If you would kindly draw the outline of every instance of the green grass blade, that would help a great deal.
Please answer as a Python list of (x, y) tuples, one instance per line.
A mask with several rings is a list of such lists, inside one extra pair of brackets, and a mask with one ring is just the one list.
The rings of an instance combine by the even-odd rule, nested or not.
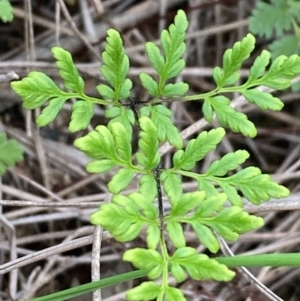
[(300, 267), (300, 253), (283, 253), (279, 254), (271, 254), (251, 255), (247, 256), (239, 255), (231, 257), (219, 257), (213, 258), (220, 263), (222, 263), (230, 267), (238, 267), (242, 266), (247, 267), (264, 267), (268, 266), (272, 267), (293, 266)]
[(30, 300), (31, 301), (59, 301), (68, 300), (71, 298), (85, 294), (93, 291), (99, 289), (111, 286), (128, 281), (146, 276), (148, 272), (147, 270), (138, 270), (103, 279), (98, 281), (92, 282), (72, 288), (55, 293), (46, 296), (40, 297)]
[[(231, 257), (218, 257), (214, 258), (217, 262), (224, 264), (229, 267), (238, 267), (242, 266), (249, 267), (254, 266), (259, 267), (270, 266), (274, 267), (287, 266), (300, 266), (300, 253), (282, 253), (280, 254), (270, 254), (254, 255), (244, 256), (240, 255)], [(72, 288), (46, 296), (36, 298), (29, 301), (61, 301), (75, 297), (95, 290), (114, 285), (131, 280), (143, 277), (147, 275), (148, 271), (146, 270), (138, 270), (107, 278), (97, 281), (89, 283)]]

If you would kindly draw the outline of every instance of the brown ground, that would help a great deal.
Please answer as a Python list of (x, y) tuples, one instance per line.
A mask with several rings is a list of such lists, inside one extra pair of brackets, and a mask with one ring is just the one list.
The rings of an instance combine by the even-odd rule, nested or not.
[[(92, 245), (96, 245), (93, 234), (95, 230), (89, 223), (88, 217), (106, 197), (107, 176), (89, 175), (84, 169), (88, 159), (72, 146), (74, 139), (83, 133), (73, 135), (68, 132), (67, 126), (70, 115), (70, 104), (66, 105), (55, 122), (45, 128), (37, 129), (33, 121), (36, 112), (27, 112), (22, 109), (20, 99), (11, 90), (8, 83), (0, 83), (0, 125), (9, 136), (18, 140), (25, 150), (25, 159), (14, 169), (8, 171), (2, 179), (0, 202), (3, 214), (1, 218), (0, 269), (0, 300), (10, 300), (9, 293), (16, 300), (24, 300), (88, 282), (91, 278), (91, 261), (96, 262), (98, 258), (91, 255)], [(67, 11), (62, 10), (60, 15), (54, 0), (11, 1), (15, 8), (15, 17), (12, 23), (0, 23), (0, 74), (14, 71), (21, 79), (31, 70), (42, 71), (59, 81), (50, 51), (50, 46), (59, 45), (71, 52), (86, 81), (86, 93), (97, 96), (94, 86), (98, 84), (99, 70), (99, 53), (103, 50), (106, 31), (110, 26), (120, 30), (132, 65), (130, 74), (136, 85), (134, 93), (139, 96), (138, 74), (150, 67), (144, 54), (143, 45), (145, 41), (158, 39), (160, 30), (169, 25), (179, 7), (188, 13), (190, 24), (187, 40), (187, 66), (182, 78), (189, 83), (192, 93), (200, 93), (208, 91), (214, 87), (211, 74), (214, 66), (221, 64), (223, 51), (248, 32), (247, 20), (255, 1), (149, 0), (141, 1), (133, 0), (66, 0)], [(251, 153), (251, 158), (247, 163), (257, 166), (291, 190), (291, 196), (283, 201), (275, 211), (271, 205), (265, 213), (260, 206), (254, 210), (265, 218), (266, 226), (257, 232), (242, 235), (240, 241), (229, 245), (235, 254), (258, 254), (266, 252), (297, 252), (299, 248), (299, 177), (300, 128), (298, 99), (299, 95), (288, 90), (278, 95), (285, 103), (285, 108), (281, 113), (261, 112), (256, 106), (244, 105), (239, 110), (246, 112), (251, 120), (258, 124), (258, 136), (253, 140), (229, 132), (220, 149), (204, 162), (204, 167), (220, 154), (241, 148), (246, 149)], [(234, 281), (229, 283), (201, 282), (186, 280), (181, 286), (189, 300), (241, 301), (278, 300), (300, 301), (300, 288), (299, 268), (256, 268), (251, 270), (252, 274), (281, 298), (270, 299), (260, 292), (255, 284), (251, 284), (243, 271), (238, 271)], [(131, 270), (130, 266), (120, 261), (125, 246), (104, 235), (101, 254), (101, 278)], [(182, 130), (193, 125), (197, 133), (206, 126), (196, 124), (202, 117), (200, 103), (181, 103), (172, 104), (178, 126)], [(125, 284), (103, 290), (102, 301), (124, 300), (124, 292), (132, 283)], [(102, 107), (98, 107), (91, 126), (105, 122)], [(259, 38), (256, 53), (267, 47), (268, 41)], [(187, 230), (188, 243), (198, 245), (194, 235)], [(75, 300), (92, 300), (92, 295), (86, 295)], [(133, 245), (145, 245), (143, 236)], [(194, 188), (194, 183), (185, 183), (186, 190)], [(247, 64), (243, 73), (247, 73)], [(287, 211), (293, 205), (293, 210)]]

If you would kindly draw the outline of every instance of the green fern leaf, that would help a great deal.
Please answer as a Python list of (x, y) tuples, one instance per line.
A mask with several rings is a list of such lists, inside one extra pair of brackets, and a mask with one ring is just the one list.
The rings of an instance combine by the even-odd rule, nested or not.
[(249, 57), (255, 46), (255, 39), (253, 35), (249, 34), (245, 37), (240, 41), (239, 41), (234, 44), (232, 49), (229, 49), (225, 51), (223, 58), (223, 73), (224, 71), (223, 77), (226, 79), (230, 77), (240, 69), (243, 62)]
[(189, 88), (188, 84), (181, 82), (173, 84), (168, 84), (164, 87), (162, 92), (162, 96), (167, 97), (179, 96), (183, 96), (187, 92)]
[(111, 203), (112, 204), (105, 204), (101, 206), (99, 210), (95, 213), (91, 215), (91, 223), (99, 225), (106, 229), (114, 236), (116, 240), (123, 242), (132, 240), (138, 236), (142, 229), (144, 224), (143, 220), (138, 218), (138, 216), (131, 213), (130, 214), (124, 211), (124, 207)]
[(234, 170), (240, 165), (245, 162), (248, 157), (249, 159), (249, 154), (247, 151), (243, 150), (239, 150), (233, 153), (229, 153), (222, 157), (221, 160), (214, 161), (210, 166), (205, 175), (210, 176), (222, 176), (226, 175), (228, 171), (233, 170)]
[(126, 129), (131, 136), (132, 133), (132, 125), (134, 125), (135, 121), (135, 119), (133, 111), (130, 109), (129, 109), (122, 107), (114, 107), (107, 109), (105, 112), (105, 117), (110, 118), (109, 124), (117, 122), (122, 124)]
[(170, 239), (176, 248), (180, 248), (185, 246), (185, 240), (182, 227), (178, 220), (179, 219), (187, 214), (192, 210), (199, 206), (205, 197), (205, 193), (202, 191), (197, 191), (193, 193), (186, 193), (181, 196), (178, 200), (173, 201), (172, 208), (170, 214), (166, 217), (167, 225), (167, 231), (169, 235)]
[(195, 191), (197, 192), (189, 193), (184, 193), (179, 199), (174, 202), (173, 202), (171, 210), (169, 217), (171, 219), (175, 218), (178, 216), (183, 216), (190, 212), (191, 210), (195, 208), (203, 201), (205, 197), (205, 193), (202, 191)]
[(199, 221), (203, 223), (212, 228), (224, 238), (230, 240), (234, 240), (238, 239), (240, 233), (244, 233), (261, 227), (264, 223), (262, 217), (250, 216), (247, 212), (243, 211), (240, 207), (233, 206), (229, 208), (225, 208), (219, 212), (216, 216), (209, 219), (209, 220), (205, 219), (201, 220), (201, 218), (198, 214)]
[(223, 193), (218, 193), (220, 194), (211, 197), (205, 198), (200, 203), (195, 215), (200, 216), (207, 217), (212, 215), (216, 212), (220, 211), (223, 207), (227, 199), (227, 195)]
[[(158, 224), (159, 223), (158, 218), (158, 211), (157, 207), (153, 203), (153, 198), (149, 198), (149, 196), (145, 196), (140, 193), (133, 193), (128, 196), (131, 201), (130, 206), (133, 210), (132, 214), (140, 214), (140, 218), (144, 220), (144, 226), (146, 223), (148, 227), (147, 232), (147, 245), (149, 249), (156, 249), (161, 237), (160, 228)], [(126, 211), (127, 203), (123, 204)], [(127, 213), (131, 214), (132, 209)], [(138, 209), (139, 211), (141, 213), (138, 213)]]
[(184, 42), (185, 34), (188, 26), (188, 22), (185, 13), (180, 9), (175, 17), (174, 24), (170, 25), (168, 30), (163, 30), (161, 34), (161, 42), (165, 54), (166, 60), (165, 68), (162, 74), (158, 74), (166, 80), (173, 77), (178, 75), (183, 69), (185, 65), (185, 61), (181, 58), (185, 51), (186, 47)]
[(188, 26), (188, 22), (185, 13), (181, 10), (179, 10), (176, 16), (173, 24), (171, 24), (168, 30), (163, 30), (161, 34), (161, 42), (165, 55), (165, 59), (162, 55), (158, 47), (153, 43), (149, 41), (146, 45), (147, 55), (154, 68), (157, 72), (160, 77), (160, 84), (164, 83), (168, 79), (178, 75), (183, 69), (185, 65), (185, 61), (181, 58), (185, 51), (185, 42), (184, 44), (185, 33)]
[(254, 81), (254, 86), (255, 84), (255, 80), (260, 78), (264, 75), (266, 68), (268, 65), (270, 61), (270, 56), (271, 56), (269, 52), (265, 50), (263, 50), (260, 56), (257, 57), (254, 62), (251, 68), (250, 69), (250, 73), (247, 81), (245, 84), (246, 87), (249, 87)]
[(103, 84), (101, 84), (96, 87), (96, 88), (99, 94), (106, 99), (110, 100), (114, 100), (115, 96), (115, 93), (113, 89), (107, 85)]
[[(28, 76), (22, 80), (11, 84), (13, 90), (22, 97), (24, 109), (34, 109), (40, 107), (49, 100), (49, 105), (45, 108), (37, 119), (37, 124), (40, 126), (44, 126), (53, 121), (56, 117), (66, 101), (70, 98), (75, 97), (85, 99), (86, 97), (83, 92), (84, 86), (84, 80), (79, 76), (78, 71), (74, 64), (70, 53), (67, 51), (59, 47), (53, 47), (52, 52), (57, 61), (56, 64), (59, 69), (60, 76), (63, 78), (65, 86), (70, 92), (65, 92), (58, 88), (54, 82), (46, 75), (40, 72), (30, 72)], [(93, 105), (90, 101), (85, 101), (81, 100), (73, 104), (71, 121), (69, 127), (70, 131), (75, 132), (86, 128), (94, 114)]]
[(105, 110), (105, 117), (108, 118), (114, 118), (120, 115), (121, 113), (121, 111), (123, 107), (116, 107), (114, 106)]
[(28, 76), (24, 78), (20, 81), (15, 81), (10, 84), (12, 88), (18, 95), (22, 97), (23, 101), (23, 107), (26, 109), (33, 109), (37, 108), (41, 106), (48, 100), (54, 98), (61, 97), (65, 101), (67, 98), (65, 93), (59, 89), (53, 81), (48, 76), (41, 72), (31, 71)]
[(223, 96), (217, 96), (213, 98), (206, 98), (205, 101), (208, 101), (213, 108), (220, 123), (224, 126), (228, 126), (232, 131), (237, 133), (240, 132), (245, 136), (254, 137), (257, 135), (257, 131), (253, 123), (249, 121), (246, 115), (242, 113), (236, 111), (236, 110), (229, 106), (230, 100)]
[(119, 98), (121, 99), (125, 99), (129, 97), (130, 97), (131, 89), (132, 89), (132, 85), (133, 85), (131, 80), (127, 78), (128, 79), (125, 79), (121, 86), (120, 92), (119, 95), (120, 95)]
[(132, 202), (136, 204), (136, 206), (142, 209), (143, 216), (149, 221), (154, 221), (154, 225), (156, 226), (156, 220), (158, 216), (158, 211), (154, 204), (153, 205), (154, 198), (149, 198), (149, 196), (145, 196), (140, 193), (134, 192), (136, 193), (131, 193), (128, 197), (130, 198)]
[(175, 203), (180, 197), (182, 194), (183, 189), (182, 189), (180, 176), (178, 174), (174, 174), (170, 172), (166, 171), (165, 171), (161, 173), (161, 180), (163, 183), (163, 187), (165, 192), (168, 197), (171, 204)]
[(147, 243), (147, 247), (150, 249), (156, 249), (160, 241), (161, 236), (161, 232), (159, 226), (155, 225), (150, 225), (147, 230), (147, 237), (146, 239)]
[(117, 161), (117, 156), (115, 150), (115, 145), (114, 141), (113, 136), (107, 127), (101, 125), (101, 126), (96, 127), (95, 131), (90, 132), (86, 136), (79, 138), (75, 140), (74, 145), (81, 150), (88, 156), (94, 159), (109, 159)]
[(121, 159), (129, 165), (131, 165), (132, 148), (131, 145), (131, 133), (127, 131), (127, 130), (123, 124), (118, 122), (112, 122), (114, 123), (109, 123), (108, 128), (111, 132), (113, 136), (115, 143), (115, 147), (116, 147), (115, 151), (117, 152), (119, 158)]
[(40, 127), (45, 126), (50, 123), (56, 118), (58, 114), (62, 109), (67, 99), (64, 97), (55, 97), (57, 98), (53, 98), (49, 101), (49, 105), (44, 108), (39, 116), (37, 117), (36, 121), (38, 126)]
[(300, 73), (300, 57), (296, 55), (291, 55), (293, 56), (288, 57), (281, 55), (274, 60), (271, 65), (266, 75), (261, 78), (258, 84), (262, 84), (269, 87), (274, 89), (279, 90), (285, 89), (291, 86), (291, 81), (296, 75)]
[(155, 300), (160, 292), (161, 290), (161, 286), (151, 281), (144, 281), (139, 285), (131, 289), (126, 292), (126, 299), (130, 301), (139, 301), (143, 300), (144, 301), (148, 301)]
[(186, 243), (184, 234), (182, 226), (179, 222), (171, 221), (170, 220), (167, 224), (166, 230), (167, 230), (169, 237), (174, 246), (177, 248), (185, 247)]
[(116, 166), (116, 162), (114, 160), (104, 159), (102, 160), (96, 160), (89, 163), (86, 167), (87, 171), (91, 173), (103, 173), (109, 171), (115, 166)]
[(164, 70), (165, 62), (165, 60), (161, 53), (159, 48), (152, 42), (147, 42), (145, 46), (146, 47), (147, 55), (147, 56), (153, 67), (156, 71), (158, 74), (162, 74)]
[(241, 68), (243, 62), (249, 57), (255, 46), (255, 39), (253, 35), (249, 34), (240, 41), (234, 44), (232, 49), (227, 49), (223, 56), (223, 71), (218, 67), (216, 67), (213, 73), (214, 79), (218, 87), (219, 88), (228, 85), (232, 85), (238, 81), (239, 77), (239, 73), (238, 73)]
[(146, 197), (150, 199), (154, 199), (157, 195), (157, 189), (156, 182), (153, 176), (154, 175), (144, 175), (140, 178), (139, 187), (140, 187), (139, 192)]
[(71, 54), (67, 51), (60, 47), (54, 47), (50, 50), (52, 50), (53, 55), (56, 60), (56, 64), (59, 69), (59, 73), (62, 78), (63, 78), (65, 87), (69, 90), (73, 92), (77, 92), (79, 94), (83, 93), (84, 87), (84, 83), (83, 79), (79, 75), (78, 71), (75, 65), (74, 64)]
[(119, 33), (113, 29), (109, 29), (107, 32), (107, 42), (105, 50), (102, 55), (103, 63), (101, 70), (103, 76), (110, 84), (113, 88), (113, 96), (112, 93), (112, 89), (109, 89), (110, 87), (103, 85), (103, 84), (97, 87), (99, 93), (105, 97), (112, 98), (116, 101), (130, 97), (130, 92), (132, 87), (132, 83), (130, 79), (126, 79), (127, 74), (129, 70), (129, 61), (128, 57), (125, 53), (122, 40)]
[(177, 282), (181, 282), (185, 280), (186, 278), (186, 273), (182, 266), (179, 264), (174, 262), (171, 267), (171, 274), (173, 275)]
[(205, 223), (200, 221), (200, 216), (205, 217), (209, 220), (214, 216), (215, 212), (221, 211), (228, 197), (223, 193), (220, 194), (217, 194), (213, 196), (202, 199), (195, 213), (188, 220), (184, 219), (188, 223), (192, 226), (198, 238), (212, 253), (216, 253), (219, 249), (219, 243), (215, 236), (210, 228), (205, 225)]
[(142, 86), (147, 90), (150, 95), (155, 97), (157, 93), (158, 89), (158, 83), (149, 75), (145, 73), (140, 73), (139, 77), (141, 81)]
[(121, 169), (114, 175), (112, 179), (108, 184), (108, 188), (111, 193), (116, 194), (117, 194), (128, 186), (131, 182), (135, 174), (133, 170), (129, 169), (123, 169), (125, 168)]
[(236, 188), (231, 185), (230, 185), (227, 183), (221, 182), (223, 181), (218, 181), (218, 184), (226, 195), (228, 196), (228, 199), (232, 205), (242, 207), (243, 205), (242, 199), (240, 195), (238, 193)]
[(213, 118), (213, 112), (214, 114), (213, 108), (209, 101), (204, 100), (203, 107), (202, 105), (202, 110), (204, 117), (207, 122), (212, 122)]
[(263, 225), (263, 219), (259, 217), (251, 216), (240, 208), (235, 206), (227, 208), (223, 208), (225, 201), (226, 203), (227, 198), (226, 194), (222, 193), (212, 197), (204, 199), (200, 202), (199, 206), (195, 213), (187, 217), (183, 217), (177, 221), (179, 221), (191, 224), (199, 239), (211, 252), (216, 253), (219, 249), (218, 241), (213, 237), (214, 235), (211, 230), (212, 228), (223, 237), (230, 240), (236, 240), (240, 233), (244, 233), (251, 230), (259, 228)]
[(150, 199), (154, 199), (157, 195), (157, 187), (156, 182), (153, 176), (154, 175), (143, 175), (140, 180), (139, 185), (140, 187), (139, 192), (143, 195)]
[(204, 131), (198, 135), (197, 139), (193, 139), (189, 141), (184, 151), (180, 150), (175, 153), (173, 157), (173, 164), (176, 169), (180, 169), (189, 170), (194, 168), (196, 162), (201, 160), (209, 152), (215, 149), (217, 145), (221, 141), (225, 134), (225, 130), (221, 128), (217, 128), (212, 130), (208, 132)]
[(252, 167), (248, 167), (229, 177), (226, 181), (227, 183), (238, 188), (250, 202), (257, 205), (261, 203), (261, 201), (267, 201), (271, 198), (277, 198), (287, 197), (289, 194), (289, 190), (283, 186), (276, 183), (271, 180), (270, 176), (266, 174), (261, 174), (260, 168)]
[(147, 116), (151, 115), (151, 119), (157, 129), (158, 139), (162, 142), (168, 141), (172, 145), (179, 149), (183, 147), (183, 142), (177, 127), (174, 126), (171, 119), (172, 113), (169, 109), (162, 105), (150, 106), (150, 105), (145, 107), (140, 110), (141, 116)]
[(91, 222), (94, 224), (100, 225), (106, 229), (119, 241), (130, 241), (137, 237), (144, 226), (147, 225), (153, 228), (158, 227), (157, 214), (158, 216), (157, 209), (151, 200), (147, 200), (145, 197), (138, 193), (134, 193), (128, 196), (117, 195), (112, 198), (112, 203), (101, 205), (98, 211), (91, 215)]
[(23, 150), (16, 140), (10, 139), (8, 140), (5, 134), (4, 133), (0, 133), (0, 176), (4, 174), (6, 170), (6, 167), (11, 167), (15, 166), (16, 163), (22, 160), (23, 160)]
[(72, 132), (76, 132), (87, 128), (94, 114), (94, 110), (93, 103), (86, 101), (76, 101), (72, 106), (72, 110), (71, 121), (69, 125), (69, 130)]
[(147, 170), (151, 170), (156, 167), (159, 163), (160, 159), (158, 152), (158, 135), (157, 130), (150, 118), (143, 116), (139, 119), (139, 123), (141, 128), (139, 144), (140, 151), (136, 155), (138, 163), (145, 167)]
[(198, 186), (200, 191), (204, 191), (206, 195), (206, 197), (209, 197), (217, 195), (219, 193), (215, 186), (209, 181), (204, 179), (203, 177), (198, 177), (197, 180)]
[(173, 255), (170, 259), (171, 265), (171, 273), (172, 271), (172, 265), (181, 265), (188, 273), (194, 280), (213, 279), (219, 281), (229, 281), (234, 277), (235, 273), (231, 271), (224, 265), (218, 263), (215, 259), (210, 259), (207, 255), (201, 254), (197, 254), (197, 252), (194, 248), (188, 247), (184, 247), (176, 250)]
[(280, 99), (275, 97), (271, 94), (270, 93), (262, 92), (257, 89), (251, 89), (249, 90), (244, 90), (240, 91), (243, 96), (251, 103), (253, 103), (257, 104), (260, 108), (265, 110), (268, 109), (275, 111), (279, 111), (283, 108), (284, 104), (283, 103)]
[(188, 26), (188, 22), (185, 13), (181, 10), (179, 10), (175, 18), (174, 23), (169, 26), (168, 30), (163, 30), (161, 34), (161, 42), (164, 53), (163, 55), (158, 47), (154, 43), (150, 42), (146, 43), (147, 56), (153, 67), (156, 71), (159, 77), (159, 81), (157, 84), (150, 75), (142, 74), (140, 76), (141, 82), (143, 86), (149, 93), (151, 95), (155, 97), (165, 96), (167, 97), (180, 96), (186, 93), (189, 85), (182, 83), (165, 85), (167, 80), (176, 76), (182, 71), (185, 66), (185, 62), (182, 58), (186, 48), (184, 41), (186, 31)]
[(187, 300), (184, 296), (182, 291), (179, 289), (174, 287), (170, 287), (168, 286), (165, 291), (165, 295), (166, 301), (187, 301)]
[(209, 251), (213, 253), (217, 253), (218, 252), (220, 247), (219, 244), (218, 240), (215, 235), (210, 228), (202, 224), (198, 223), (191, 223), (192, 227), (196, 234), (199, 240), (204, 246), (208, 248)]
[[(140, 269), (143, 269), (150, 270), (147, 276), (151, 279), (155, 279), (159, 277), (162, 273), (163, 265), (163, 260), (162, 256), (158, 251), (154, 250), (148, 250), (140, 248), (136, 248), (134, 249), (128, 250), (124, 252), (123, 256), (123, 260), (131, 262), (134, 266)], [(156, 273), (153, 273), (153, 269), (154, 271)]]

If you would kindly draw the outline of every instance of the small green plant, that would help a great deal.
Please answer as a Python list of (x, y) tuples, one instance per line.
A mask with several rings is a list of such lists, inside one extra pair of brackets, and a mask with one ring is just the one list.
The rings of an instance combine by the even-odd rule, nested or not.
[(0, 176), (4, 174), (6, 170), (6, 167), (13, 167), (15, 164), (23, 159), (23, 151), (22, 149), (16, 140), (12, 139), (8, 140), (5, 134), (0, 132)]
[(4, 22), (9, 22), (13, 20), (13, 9), (9, 1), (7, 0), (0, 0), (0, 19)]
[(289, 56), (295, 54), (300, 54), (300, 30), (299, 26), (300, 18), (300, 4), (298, 0), (272, 0), (268, 3), (258, 0), (250, 18), (249, 28), (252, 33), (268, 38), (275, 37), (275, 41), (270, 44), (271, 53), (273, 58), (283, 55)]
[[(188, 23), (185, 13), (179, 10), (173, 25), (161, 33), (161, 49), (151, 42), (146, 43), (146, 54), (157, 75), (153, 77), (144, 73), (140, 74), (141, 85), (148, 91), (149, 99), (143, 103), (130, 100), (132, 81), (127, 77), (129, 62), (119, 33), (112, 29), (108, 30), (107, 45), (102, 55), (103, 63), (100, 71), (107, 83), (96, 86), (101, 98), (88, 97), (84, 92), (84, 82), (74, 64), (70, 53), (58, 47), (51, 48), (66, 89), (61, 89), (44, 73), (32, 71), (26, 78), (11, 84), (14, 91), (22, 97), (24, 107), (28, 109), (44, 107), (36, 123), (43, 127), (54, 120), (67, 100), (74, 99), (69, 129), (72, 133), (86, 128), (94, 115), (93, 105), (98, 104), (106, 106), (105, 115), (110, 120), (107, 126), (100, 125), (86, 135), (75, 140), (75, 145), (92, 159), (86, 169), (93, 173), (103, 173), (113, 170), (117, 171), (108, 184), (108, 189), (113, 195), (111, 203), (103, 204), (91, 217), (91, 222), (107, 229), (117, 241), (126, 242), (135, 239), (145, 228), (147, 245), (143, 248), (136, 248), (125, 251), (123, 258), (148, 275), (149, 280), (127, 292), (127, 300), (158, 300), (181, 301), (186, 300), (181, 290), (169, 284), (168, 278), (172, 274), (179, 283), (188, 276), (196, 280), (211, 279), (219, 281), (230, 281), (236, 274), (228, 268), (228, 261), (199, 254), (196, 249), (186, 244), (183, 225), (188, 224), (193, 228), (199, 240), (212, 253), (218, 252), (220, 248), (216, 233), (226, 239), (236, 241), (240, 234), (263, 226), (263, 219), (243, 211), (242, 195), (255, 205), (273, 198), (281, 198), (289, 195), (288, 189), (272, 181), (269, 175), (263, 174), (259, 168), (250, 166), (235, 172), (237, 168), (247, 160), (249, 154), (245, 149), (229, 153), (211, 164), (202, 175), (194, 171), (194, 166), (219, 145), (225, 135), (225, 129), (221, 127), (200, 133), (197, 137), (184, 144), (177, 127), (172, 122), (172, 112), (163, 104), (172, 101), (203, 101), (202, 111), (207, 122), (211, 122), (215, 115), (222, 126), (249, 137), (255, 137), (257, 133), (255, 125), (242, 113), (230, 106), (230, 99), (222, 94), (230, 92), (239, 92), (249, 101), (262, 109), (281, 110), (283, 106), (281, 100), (266, 92), (262, 92), (256, 87), (263, 85), (279, 91), (290, 87), (292, 78), (300, 72), (300, 57), (293, 55), (289, 57), (280, 56), (271, 62), (269, 52), (264, 50), (254, 61), (248, 78), (242, 85), (236, 85), (243, 62), (248, 59), (255, 46), (255, 38), (250, 34), (224, 53), (223, 66), (214, 68), (213, 75), (216, 86), (214, 90), (204, 94), (188, 95), (188, 84), (182, 82), (172, 83), (171, 79), (179, 75), (186, 65), (182, 58), (186, 47), (184, 41)], [(158, 147), (166, 141), (175, 148), (172, 167), (166, 168), (162, 165)], [(196, 191), (187, 193), (182, 189), (182, 176), (196, 180), (198, 184)], [(133, 155), (131, 144), (134, 125), (139, 129), (138, 151)], [(139, 190), (127, 195), (124, 191), (134, 178), (139, 180)], [(165, 211), (163, 199), (164, 194), (171, 209)], [(242, 266), (250, 263), (244, 258)]]
[[(15, 164), (23, 159), (23, 151), (19, 144), (18, 144), (16, 140), (11, 139), (7, 140), (5, 133), (0, 132), (0, 176), (4, 174), (6, 170), (6, 167), (13, 167)], [(0, 0), (0, 18), (3, 22), (7, 22), (12, 21), (13, 17), (12, 10), (12, 8), (9, 1), (5, 0)]]
[[(300, 29), (299, 25), (300, 19), (300, 4), (298, 0), (272, 0), (268, 3), (261, 1), (257, 1), (256, 5), (249, 20), (249, 28), (252, 33), (262, 37), (266, 37), (268, 39), (273, 38), (273, 42), (270, 43), (269, 48), (273, 59), (274, 59), (281, 55), (291, 56), (295, 54), (300, 55)], [(300, 91), (300, 83), (296, 82), (291, 85), (293, 91)]]

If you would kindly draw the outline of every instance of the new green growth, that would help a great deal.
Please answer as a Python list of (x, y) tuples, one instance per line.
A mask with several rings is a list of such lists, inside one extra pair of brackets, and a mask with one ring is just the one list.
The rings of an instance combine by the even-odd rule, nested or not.
[[(146, 54), (151, 65), (155, 70), (156, 76), (140, 73), (140, 83), (148, 93), (148, 100), (143, 103), (131, 100), (133, 84), (128, 75), (130, 64), (119, 33), (113, 29), (108, 30), (107, 42), (102, 58), (101, 74), (108, 83), (97, 85), (100, 98), (90, 97), (84, 93), (84, 82), (72, 60), (70, 53), (59, 47), (51, 48), (60, 74), (64, 82), (64, 89), (59, 88), (52, 79), (43, 73), (34, 71), (20, 81), (11, 83), (13, 90), (22, 97), (26, 109), (44, 108), (37, 120), (38, 126), (45, 126), (54, 120), (67, 101), (74, 99), (69, 130), (75, 132), (86, 129), (94, 115), (94, 104), (105, 105), (105, 117), (109, 119), (108, 125), (99, 125), (87, 134), (75, 140), (75, 146), (84, 152), (91, 160), (86, 169), (92, 173), (103, 173), (113, 171), (114, 175), (106, 186), (113, 195), (111, 202), (103, 205), (91, 217), (91, 222), (104, 228), (119, 242), (133, 241), (144, 230), (146, 234), (146, 246), (125, 251), (123, 258), (139, 269), (146, 270), (149, 280), (128, 291), (127, 300), (152, 300), (185, 301), (185, 297), (181, 290), (169, 284), (169, 277), (173, 276), (178, 282), (184, 281), (188, 276), (196, 280), (209, 279), (228, 282), (236, 274), (225, 265), (187, 245), (183, 225), (190, 225), (201, 243), (212, 253), (219, 252), (220, 246), (217, 235), (232, 241), (237, 240), (240, 234), (259, 228), (263, 225), (263, 219), (247, 213), (243, 208), (242, 197), (257, 205), (272, 198), (281, 198), (289, 195), (288, 189), (276, 183), (258, 168), (251, 166), (243, 169), (239, 168), (249, 157), (247, 150), (239, 150), (225, 155), (211, 164), (204, 173), (195, 173), (195, 166), (210, 152), (215, 150), (226, 134), (225, 129), (251, 137), (257, 136), (257, 129), (247, 116), (232, 107), (227, 92), (238, 92), (249, 102), (265, 110), (282, 110), (283, 104), (280, 99), (267, 92), (262, 92), (258, 87), (262, 85), (277, 90), (287, 89), (291, 85), (291, 81), (300, 71), (300, 59), (297, 55), (281, 56), (271, 61), (269, 52), (264, 50), (254, 61), (247, 80), (239, 84), (239, 70), (255, 48), (255, 38), (249, 34), (224, 53), (222, 67), (215, 67), (212, 74), (217, 88), (207, 93), (192, 95), (188, 94), (189, 88), (187, 83), (174, 81), (186, 65), (182, 57), (186, 49), (185, 36), (188, 25), (185, 13), (179, 10), (172, 25), (161, 33), (160, 48), (151, 42), (146, 43)], [(207, 123), (216, 118), (222, 127), (201, 132), (196, 138), (184, 142), (172, 119), (173, 112), (166, 105), (173, 101), (202, 101), (202, 111)], [(164, 168), (159, 150), (160, 145), (167, 142), (173, 147), (172, 167)], [(191, 192), (185, 192), (182, 187), (182, 176), (195, 180), (198, 188)], [(132, 144), (133, 126), (139, 130), (138, 150), (133, 154)], [(125, 190), (132, 181), (138, 181), (138, 191), (128, 194)], [(166, 203), (170, 209), (166, 211)]]

